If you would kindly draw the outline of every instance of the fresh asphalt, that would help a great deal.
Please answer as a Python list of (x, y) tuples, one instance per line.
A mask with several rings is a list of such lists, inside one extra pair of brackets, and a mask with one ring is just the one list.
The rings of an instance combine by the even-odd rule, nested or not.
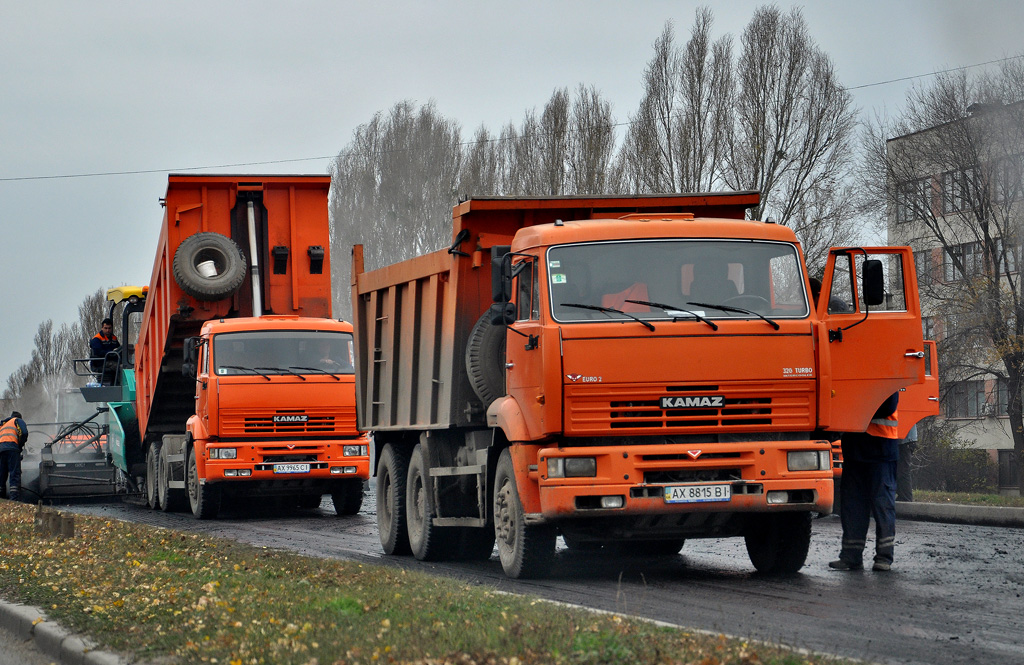
[[(7, 602), (0, 600), (0, 644), (4, 645), (4, 649), (25, 648), (34, 654), (41, 654), (41, 662), (51, 662), (46, 659), (51, 658), (63, 665), (128, 665), (131, 661), (117, 654), (96, 649), (94, 644), (86, 637), (73, 634), (49, 619), (41, 609)], [(897, 502), (897, 518), (903, 520), (924, 521), (1015, 528), (1024, 528), (1024, 508), (997, 507), (939, 503)]]

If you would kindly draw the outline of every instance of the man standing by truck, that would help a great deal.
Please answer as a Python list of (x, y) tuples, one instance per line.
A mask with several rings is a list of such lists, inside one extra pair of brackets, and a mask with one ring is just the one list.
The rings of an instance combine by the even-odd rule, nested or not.
[(0, 425), (0, 498), (4, 498), (17, 501), (20, 497), (21, 465), (22, 451), (27, 440), (28, 434), (27, 426), (19, 412), (13, 411), (10, 417), (3, 421)]
[(895, 392), (877, 409), (865, 433), (844, 434), (842, 438), (843, 467), (840, 514), (843, 530), (841, 551), (838, 560), (829, 563), (829, 568), (845, 571), (863, 569), (863, 555), (870, 518), (874, 517), (876, 525), (876, 552), (872, 568), (876, 571), (890, 571), (893, 560), (895, 533), (895, 509), (896, 475), (899, 437), (897, 409), (899, 394)]

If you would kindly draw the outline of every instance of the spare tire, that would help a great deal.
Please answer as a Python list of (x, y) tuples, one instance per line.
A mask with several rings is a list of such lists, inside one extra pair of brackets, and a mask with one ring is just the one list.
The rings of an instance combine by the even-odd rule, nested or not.
[(485, 410), (496, 398), (506, 395), (505, 380), (505, 362), (506, 330), (504, 325), (490, 323), (491, 314), (489, 309), (480, 318), (473, 327), (468, 340), (465, 360), (468, 377), (475, 393), (483, 403)]
[(213, 232), (200, 232), (186, 238), (179, 246), (175, 253), (172, 264), (175, 281), (187, 294), (199, 300), (210, 301), (220, 300), (234, 294), (242, 284), (246, 275), (246, 261), (241, 249), (233, 240), (221, 234)]

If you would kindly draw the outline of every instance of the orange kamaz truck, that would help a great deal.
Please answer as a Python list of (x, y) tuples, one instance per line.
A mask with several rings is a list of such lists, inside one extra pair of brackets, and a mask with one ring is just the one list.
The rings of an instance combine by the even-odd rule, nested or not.
[(830, 250), (820, 302), (814, 303), (800, 243), (788, 227), (744, 219), (746, 209), (759, 203), (756, 191), (718, 194), (517, 198), (471, 198), (454, 207), (451, 247), (366, 273), (361, 246), (354, 247), (352, 288), (359, 428), (372, 431), (376, 455), (377, 520), (383, 549), (391, 554), (411, 553), (420, 559), (489, 558), (496, 542), (500, 562), (509, 577), (543, 576), (553, 563), (557, 537), (571, 550), (607, 548), (650, 554), (676, 554), (689, 538), (743, 537), (754, 568), (769, 573), (793, 573), (805, 564), (813, 514), (832, 511), (833, 471), (830, 441), (843, 432), (864, 431), (877, 406), (894, 392), (921, 385), (927, 388), (901, 406), (901, 429), (934, 410), (935, 381), (926, 370), (930, 352), (923, 342), (913, 256), (907, 247), (843, 247)]
[(82, 365), (99, 378), (114, 376), (113, 384), (82, 388), (87, 399), (107, 405), (108, 451), (118, 488), (142, 494), (149, 505), (167, 510), (188, 506), (197, 518), (215, 517), (224, 499), (241, 499), (236, 505), (277, 497), (303, 507), (319, 506), (323, 495), (330, 494), (338, 515), (357, 513), (370, 472), (368, 437), (356, 430), (352, 325), (332, 318), (327, 199), (331, 179), (327, 176), (171, 175), (163, 203), (164, 216), (150, 285), (110, 290), (109, 302), (123, 345), (117, 354)]

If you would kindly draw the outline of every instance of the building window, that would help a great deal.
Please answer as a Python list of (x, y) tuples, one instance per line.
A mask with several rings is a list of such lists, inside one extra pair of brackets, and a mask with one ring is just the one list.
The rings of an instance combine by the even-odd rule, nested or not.
[(935, 321), (934, 317), (926, 316), (922, 316), (922, 326), (923, 338), (926, 340), (935, 340)]
[(942, 174), (942, 214), (955, 213), (971, 209), (971, 192), (976, 181), (977, 175), (976, 169), (967, 169), (947, 172)]
[(978, 380), (956, 382), (950, 388), (946, 403), (946, 418), (978, 418), (985, 414), (985, 382)]
[(998, 483), (1000, 488), (1015, 488), (1019, 487), (1019, 476), (1014, 454), (1014, 450), (998, 450)]
[(1001, 416), (1008, 416), (1008, 405), (1009, 397), (1008, 386), (1006, 380), (1001, 378), (997, 378), (996, 383), (996, 415)]
[(959, 281), (963, 275), (961, 266), (963, 261), (963, 246), (953, 246), (948, 248), (944, 251), (943, 274), (943, 280), (948, 283)]
[(919, 285), (929, 285), (933, 282), (934, 266), (932, 256), (932, 250), (925, 249), (914, 253), (915, 263), (917, 271)]
[(898, 187), (896, 213), (896, 221), (901, 224), (930, 216), (931, 208), (931, 179), (925, 178), (902, 183)]

